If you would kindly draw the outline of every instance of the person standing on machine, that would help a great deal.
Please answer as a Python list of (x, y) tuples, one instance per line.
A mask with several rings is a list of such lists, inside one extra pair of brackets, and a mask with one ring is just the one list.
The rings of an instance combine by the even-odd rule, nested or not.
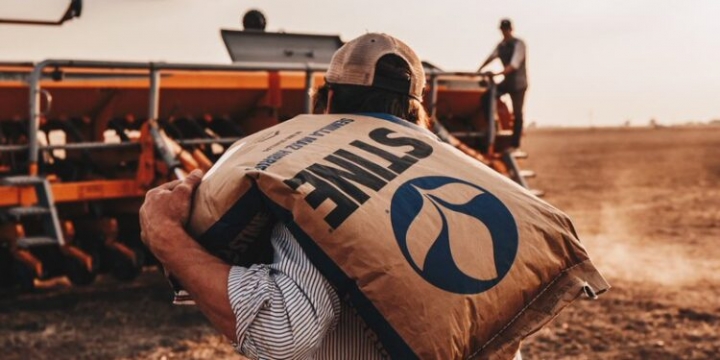
[(510, 19), (503, 19), (500, 23), (500, 29), (504, 39), (499, 43), (491, 54), (479, 68), (477, 72), (482, 72), (483, 68), (496, 58), (500, 59), (504, 67), (503, 71), (496, 75), (504, 74), (504, 80), (497, 85), (497, 95), (498, 97), (504, 94), (509, 94), (511, 98), (514, 117), (513, 132), (511, 144), (514, 148), (519, 148), (523, 127), (523, 108), (525, 93), (528, 86), (526, 66), (526, 47), (523, 41), (513, 36), (513, 28)]

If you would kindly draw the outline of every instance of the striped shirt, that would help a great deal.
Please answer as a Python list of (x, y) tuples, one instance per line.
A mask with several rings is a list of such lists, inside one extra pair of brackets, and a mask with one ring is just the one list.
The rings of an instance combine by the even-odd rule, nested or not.
[(385, 359), (384, 352), (372, 332), (347, 302), (340, 300), (335, 290), (308, 259), (297, 241), (283, 224), (279, 223), (274, 227), (271, 237), (271, 242), (274, 249), (274, 259), (272, 264), (256, 264), (248, 268), (236, 266), (232, 267), (228, 281), (228, 292), (231, 306), (236, 318), (236, 350), (247, 357), (256, 359)]

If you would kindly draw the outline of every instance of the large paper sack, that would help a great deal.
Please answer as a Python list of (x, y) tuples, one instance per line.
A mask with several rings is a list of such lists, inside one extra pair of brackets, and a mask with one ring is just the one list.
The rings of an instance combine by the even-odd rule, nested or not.
[(311, 260), (343, 295), (347, 294), (354, 307), (376, 333), (387, 352), (396, 358), (450, 359), (476, 357), (511, 357), (521, 340), (538, 329), (584, 291), (596, 295), (609, 287), (592, 265), (567, 216), (509, 180), (440, 141), (430, 133), (397, 118), (350, 115), (303, 115), (248, 137), (235, 144), (207, 174), (196, 192), (190, 227), (196, 239), (230, 262), (254, 244), (268, 241), (262, 238), (273, 221), (285, 221)]

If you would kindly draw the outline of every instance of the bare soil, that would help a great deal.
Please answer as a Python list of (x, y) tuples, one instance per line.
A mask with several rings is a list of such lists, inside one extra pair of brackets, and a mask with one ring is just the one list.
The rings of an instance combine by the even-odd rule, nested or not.
[[(614, 287), (596, 301), (581, 300), (573, 304), (554, 321), (525, 342), (523, 349), (525, 359), (711, 359), (720, 355), (720, 207), (720, 127), (627, 129), (540, 129), (528, 131), (523, 147), (531, 154), (522, 166), (537, 171), (538, 178), (531, 180), (532, 185), (546, 192), (545, 199), (570, 215), (596, 264)], [(149, 270), (132, 283), (121, 283), (104, 276), (89, 287), (69, 287), (62, 279), (32, 294), (2, 294), (0, 300), (0, 359), (238, 359), (228, 342), (218, 335), (194, 307), (172, 307), (167, 283), (158, 271)]]

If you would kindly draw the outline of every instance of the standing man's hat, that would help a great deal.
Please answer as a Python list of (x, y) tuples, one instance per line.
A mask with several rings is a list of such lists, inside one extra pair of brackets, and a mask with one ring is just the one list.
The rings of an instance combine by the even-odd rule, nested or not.
[[(425, 74), (421, 61), (411, 48), (399, 40), (386, 34), (368, 33), (357, 38), (343, 45), (333, 56), (326, 74), (326, 79), (328, 83), (376, 87), (408, 95), (418, 100), (422, 101), (423, 90), (425, 86)], [(407, 63), (409, 70), (408, 77), (402, 81), (382, 79), (375, 76), (376, 66), (379, 60), (385, 55), (393, 55), (399, 57)]]
[(512, 25), (510, 20), (508, 19), (502, 19), (500, 23), (500, 29), (503, 30), (510, 30), (512, 29)]

